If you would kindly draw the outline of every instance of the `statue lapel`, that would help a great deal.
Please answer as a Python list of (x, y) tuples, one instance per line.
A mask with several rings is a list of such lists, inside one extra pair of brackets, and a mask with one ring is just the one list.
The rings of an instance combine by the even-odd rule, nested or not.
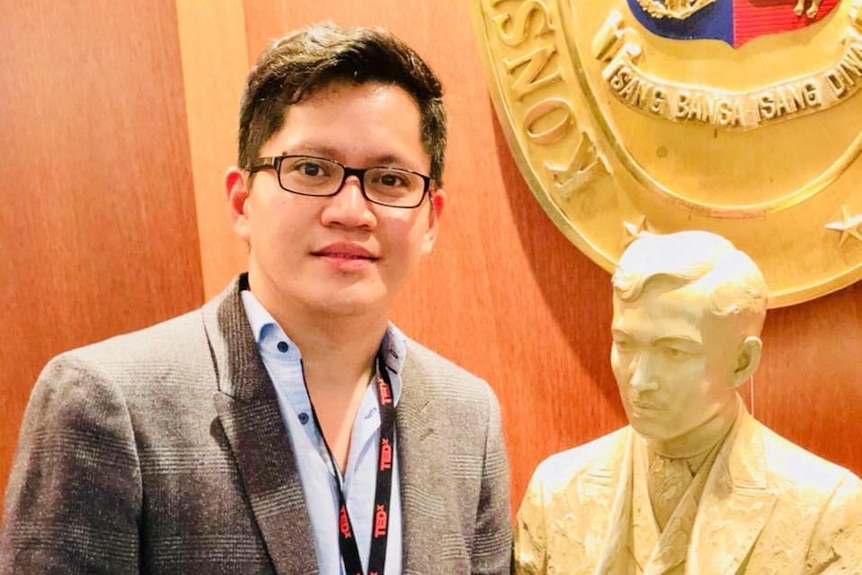
[(681, 500), (660, 536), (644, 568), (643, 575), (662, 575), (668, 572), (685, 561), (698, 508), (698, 503), (693, 495), (695, 486), (693, 483)]
[(691, 548), (688, 557), (688, 568), (690, 572), (729, 575), (736, 573), (745, 560), (767, 521), (777, 498), (776, 492), (767, 483), (767, 479), (762, 430), (759, 424), (743, 409), (736, 425), (716, 458), (702, 496), (692, 536)]
[(615, 468), (611, 465), (603, 468), (598, 466), (585, 475), (582, 481), (580, 497), (584, 505), (582, 512), (588, 523), (585, 533), (585, 552), (591, 565), (597, 565), (594, 575), (617, 575), (621, 573), (628, 573), (631, 561), (630, 538), (632, 518), (632, 479), (634, 434), (629, 428), (627, 438), (622, 446), (624, 453), (609, 454), (609, 461), (620, 460), (619, 466)]

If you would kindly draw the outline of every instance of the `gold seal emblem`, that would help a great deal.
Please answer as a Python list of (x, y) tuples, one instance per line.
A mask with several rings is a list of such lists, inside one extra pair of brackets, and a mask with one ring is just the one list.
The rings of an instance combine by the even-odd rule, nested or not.
[(549, 217), (578, 248), (609, 271), (627, 244), (640, 231), (670, 232), (686, 229), (706, 229), (726, 236), (756, 260), (769, 282), (772, 308), (801, 302), (844, 287), (862, 276), (862, 0), (805, 0), (761, 3), (724, 0), (610, 0), (602, 3), (573, 0), (473, 0), (474, 27), (483, 54), (497, 114), (522, 174)]

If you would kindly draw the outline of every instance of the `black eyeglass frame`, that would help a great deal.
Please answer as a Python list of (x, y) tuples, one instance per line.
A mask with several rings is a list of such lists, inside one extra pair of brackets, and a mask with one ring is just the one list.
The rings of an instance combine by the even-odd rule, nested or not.
[[(432, 177), (415, 171), (399, 168), (392, 168), (385, 166), (373, 166), (366, 168), (355, 168), (347, 166), (335, 160), (314, 156), (298, 154), (284, 154), (279, 156), (257, 158), (256, 162), (247, 168), (248, 173), (252, 174), (265, 169), (274, 169), (280, 187), (287, 192), (308, 197), (332, 197), (341, 192), (348, 177), (356, 176), (360, 185), (360, 190), (365, 200), (374, 204), (392, 208), (407, 209), (414, 209), (422, 205), (426, 195), (434, 195), (428, 192), (432, 189)], [(281, 181), (281, 165), (286, 158), (306, 158), (323, 161), (339, 166), (343, 172), (342, 180), (333, 192), (326, 194), (313, 194), (301, 192), (287, 188)], [(368, 196), (365, 189), (364, 176), (366, 172), (378, 169), (383, 169), (412, 174), (421, 178), (423, 182), (423, 192), (415, 204), (407, 205), (395, 205), (381, 202), (373, 199)]]

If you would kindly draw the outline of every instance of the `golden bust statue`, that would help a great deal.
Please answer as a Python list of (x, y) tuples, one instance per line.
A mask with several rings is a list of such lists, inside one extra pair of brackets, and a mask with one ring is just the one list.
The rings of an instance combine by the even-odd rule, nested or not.
[(724, 238), (707, 232), (689, 231), (667, 235), (641, 234), (621, 256), (613, 278), (612, 367), (630, 425), (580, 447), (551, 456), (537, 467), (519, 510), (515, 543), (515, 572), (519, 574), (650, 575), (673, 574), (720, 575), (759, 575), (848, 574), (862, 572), (862, 490), (859, 478), (774, 434), (749, 414), (735, 389), (756, 371), (761, 353), (760, 333), (766, 314), (766, 288), (763, 276), (753, 261)]

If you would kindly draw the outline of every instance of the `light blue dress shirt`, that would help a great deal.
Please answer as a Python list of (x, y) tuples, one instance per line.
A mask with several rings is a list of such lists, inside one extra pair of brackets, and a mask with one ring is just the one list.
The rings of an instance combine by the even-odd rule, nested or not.
[[(338, 486), (326, 448), (312, 416), (311, 407), (302, 376), (300, 351), (268, 312), (249, 290), (240, 294), (264, 364), (274, 384), (282, 418), (285, 423), (295, 456), (311, 525), (320, 575), (345, 575), (338, 540)], [(375, 386), (369, 385), (363, 397), (353, 425), (348, 458), (342, 482), (364, 572), (367, 568), (374, 517), (374, 502), (378, 457), (380, 418)], [(402, 536), (399, 468), (396, 448), (393, 459), (393, 476), (385, 570), (386, 575), (400, 575), (402, 564)], [(390, 323), (381, 345), (390, 374), (394, 403), (397, 408), (402, 388), (400, 373), (405, 358), (405, 336)]]

